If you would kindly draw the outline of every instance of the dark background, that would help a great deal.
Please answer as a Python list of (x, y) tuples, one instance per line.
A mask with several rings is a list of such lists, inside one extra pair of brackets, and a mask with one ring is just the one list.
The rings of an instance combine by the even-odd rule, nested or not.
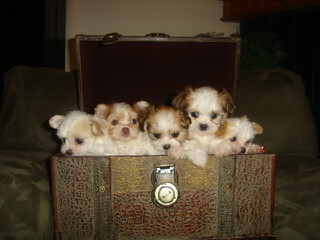
[(3, 83), (3, 74), (8, 70), (17, 65), (27, 65), (33, 67), (48, 67), (65, 69), (65, 31), (66, 9), (66, 0), (34, 0), (30, 1), (16, 0), (7, 0), (1, 2), (1, 55), (2, 63), (0, 69), (0, 89), (2, 95)]
[(309, 100), (316, 123), (319, 143), (320, 129), (320, 56), (320, 7), (314, 7), (301, 10), (261, 17), (243, 20), (241, 20), (240, 25), (241, 34), (247, 34), (256, 32), (271, 31), (278, 34), (287, 55), (284, 64), (284, 68), (292, 71), (300, 75), (304, 82), (307, 96)]

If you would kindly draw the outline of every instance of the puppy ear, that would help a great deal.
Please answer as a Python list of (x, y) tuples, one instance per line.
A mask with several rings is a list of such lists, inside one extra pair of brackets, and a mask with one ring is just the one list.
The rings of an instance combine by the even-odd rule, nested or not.
[(137, 101), (133, 106), (134, 111), (138, 114), (138, 122), (141, 130), (144, 131), (144, 123), (145, 121), (148, 117), (150, 113), (154, 110), (154, 106), (149, 104), (148, 102), (144, 101)]
[(188, 95), (190, 95), (193, 91), (194, 90), (190, 87), (186, 87), (183, 91), (179, 92), (175, 98), (173, 99), (172, 104), (174, 108), (178, 109), (183, 110), (187, 108), (187, 99), (186, 99)]
[(225, 90), (227, 89), (223, 89), (223, 90), (220, 94), (219, 92), (219, 96), (223, 110), (227, 113), (227, 117), (228, 117), (232, 116), (236, 109), (236, 104), (235, 106), (232, 96)]
[(93, 115), (101, 119), (105, 119), (108, 115), (109, 112), (111, 108), (109, 105), (103, 104), (99, 104), (95, 107), (94, 112), (96, 113)]
[(257, 123), (253, 122), (252, 123), (252, 124), (256, 132), (256, 134), (262, 134), (263, 133), (263, 129), (262, 126)]
[(144, 101), (139, 101), (135, 103), (134, 102), (133, 107), (134, 111), (138, 112), (140, 111), (144, 111), (150, 107), (150, 104), (148, 102)]
[(56, 115), (52, 117), (51, 117), (49, 121), (49, 124), (52, 128), (57, 129), (60, 125), (65, 116), (63, 115)]
[(181, 119), (183, 126), (183, 128), (189, 129), (188, 128), (191, 123), (191, 120), (186, 112), (179, 110), (178, 109), (178, 113)]
[(150, 128), (150, 124), (148, 120), (147, 120), (143, 123), (143, 127), (142, 131), (147, 132), (148, 132), (149, 128)]
[(219, 138), (221, 137), (226, 133), (227, 129), (227, 124), (228, 126), (227, 122), (225, 122), (221, 125), (220, 125), (219, 129), (215, 132), (216, 137), (220, 137)]
[(91, 130), (93, 134), (93, 135), (98, 136), (102, 136), (103, 134), (103, 132), (102, 127), (100, 123), (94, 120), (91, 120), (90, 124), (91, 126)]

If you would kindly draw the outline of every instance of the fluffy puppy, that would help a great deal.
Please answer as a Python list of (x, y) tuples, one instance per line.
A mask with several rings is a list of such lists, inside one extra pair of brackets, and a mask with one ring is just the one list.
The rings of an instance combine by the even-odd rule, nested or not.
[(211, 153), (210, 150), (211, 143), (215, 137), (215, 133), (228, 116), (232, 115), (235, 109), (235, 104), (233, 103), (231, 95), (225, 90), (220, 93), (212, 87), (206, 86), (194, 89), (187, 87), (174, 98), (172, 103), (174, 107), (187, 113), (191, 120), (188, 130), (188, 140), (183, 145), (184, 153), (185, 154), (177, 157), (186, 157), (199, 167), (205, 167), (207, 160), (207, 154)]
[(138, 119), (138, 114), (133, 107), (126, 103), (114, 103), (110, 105), (100, 104), (96, 106), (94, 115), (98, 118), (104, 119), (107, 121), (108, 131), (112, 139), (116, 143), (120, 155), (142, 155), (149, 154), (150, 146), (145, 145), (147, 141), (140, 130)]
[(92, 155), (109, 155), (118, 154), (116, 146), (105, 129), (106, 129), (105, 124), (107, 123), (95, 118), (91, 115), (77, 110), (69, 112), (67, 115), (56, 115), (49, 119), (49, 124), (52, 128), (57, 129), (57, 136), (62, 140), (61, 151), (64, 154), (69, 156)]
[(263, 128), (259, 124), (254, 122), (250, 122), (246, 116), (239, 118), (230, 118), (225, 121), (221, 126), (216, 133), (216, 139), (212, 143), (212, 148), (211, 150), (215, 155), (220, 157), (231, 154), (240, 154), (257, 153), (261, 153), (262, 147), (252, 142), (256, 135), (263, 133)]
[(138, 110), (140, 118), (138, 119), (143, 120), (143, 130), (147, 135), (149, 140), (155, 151), (154, 154), (165, 154), (171, 157), (176, 158), (177, 155), (180, 156), (182, 151), (181, 146), (182, 142), (186, 139), (187, 135), (187, 129), (190, 123), (189, 117), (181, 111), (168, 106), (163, 106), (163, 105), (156, 107), (144, 101), (140, 101), (135, 104), (134, 108)]

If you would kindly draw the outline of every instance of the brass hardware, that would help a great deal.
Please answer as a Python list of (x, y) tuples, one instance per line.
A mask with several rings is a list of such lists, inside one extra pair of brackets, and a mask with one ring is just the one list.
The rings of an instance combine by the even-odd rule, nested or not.
[(114, 43), (118, 42), (118, 38), (122, 36), (121, 35), (115, 32), (107, 34), (106, 34), (103, 39), (101, 43), (101, 45), (105, 46), (114, 44)]
[(175, 166), (174, 164), (171, 164), (167, 165), (158, 165), (154, 166), (153, 176), (152, 176), (154, 187), (152, 198), (155, 204), (160, 207), (169, 207), (174, 205), (178, 200), (179, 196), (179, 192), (175, 184), (177, 181), (177, 175), (175, 170)]
[(163, 33), (150, 33), (145, 35), (147, 36), (145, 37), (154, 38), (166, 38), (170, 37), (170, 35)]
[(99, 186), (99, 191), (103, 193), (104, 192), (106, 191), (106, 187), (104, 186)]
[(195, 36), (195, 37), (202, 38), (208, 38), (221, 37), (225, 34), (221, 32), (216, 33), (218, 32), (206, 32), (208, 33), (203, 33), (196, 35)]

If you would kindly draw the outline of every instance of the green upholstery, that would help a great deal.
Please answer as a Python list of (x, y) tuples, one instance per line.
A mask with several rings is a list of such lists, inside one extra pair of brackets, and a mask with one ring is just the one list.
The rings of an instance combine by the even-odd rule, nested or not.
[(0, 239), (53, 239), (53, 223), (48, 168), (46, 159), (51, 155), (47, 152), (43, 151), (25, 150), (0, 150), (0, 187), (1, 191), (0, 200)]
[(1, 128), (0, 135), (0, 149), (17, 149), (40, 150), (54, 152), (57, 148), (57, 142), (55, 138), (54, 133), (49, 127), (48, 120), (54, 114), (64, 114), (71, 109), (76, 109), (77, 105), (74, 73), (67, 73), (58, 69), (36, 68), (32, 68), (25, 66), (17, 66), (6, 73), (4, 80), (4, 96), (2, 106), (2, 112), (0, 116), (0, 124)]
[(74, 73), (67, 73), (61, 70), (44, 68), (32, 68), (25, 66), (17, 66), (7, 72), (4, 81), (4, 92), (2, 104), (2, 111), (0, 117), (0, 224), (0, 239), (13, 239), (40, 240), (53, 239), (53, 219), (50, 188), (49, 162), (48, 158), (57, 151), (59, 143), (48, 123), (49, 118), (56, 114), (64, 114), (71, 110), (77, 109), (76, 87)]
[(299, 76), (289, 71), (283, 70), (271, 70), (267, 71), (259, 71), (241, 72), (238, 89), (238, 95), (237, 99), (238, 107), (237, 115), (239, 116), (247, 114), (248, 118), (261, 124), (264, 129), (264, 133), (256, 137), (256, 142), (262, 145), (265, 145), (268, 151), (282, 155), (290, 155), (309, 156), (314, 157), (318, 156), (318, 151), (316, 129), (314, 121), (305, 92), (303, 82)]

